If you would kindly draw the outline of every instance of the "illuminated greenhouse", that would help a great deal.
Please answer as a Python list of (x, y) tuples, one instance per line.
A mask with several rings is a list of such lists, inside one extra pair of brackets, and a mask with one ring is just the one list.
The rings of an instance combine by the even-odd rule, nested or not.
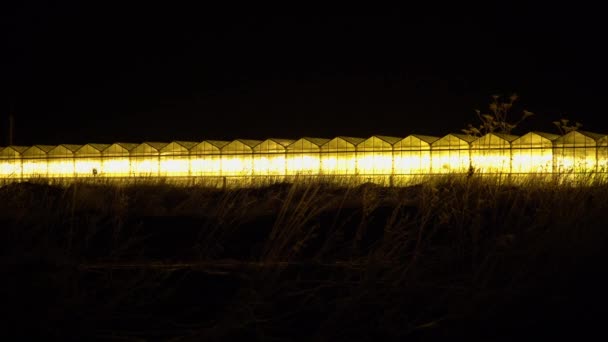
[(397, 143), (402, 138), (382, 136), (373, 136), (356, 145), (357, 174), (366, 175), (388, 175), (393, 174), (393, 144)]
[(553, 160), (554, 172), (563, 173), (571, 173), (596, 172), (598, 145), (600, 141), (605, 135), (581, 131), (572, 131), (553, 140)]
[(460, 173), (464, 173), (468, 172), (471, 165), (470, 162), (470, 144), (475, 138), (471, 136), (460, 134), (449, 134), (431, 143), (431, 168), (430, 173), (435, 174)]
[(227, 144), (221, 148), (221, 169), (220, 176), (253, 176), (253, 147), (262, 142), (261, 141), (255, 140), (238, 139), (240, 140), (235, 140)]
[(307, 138), (302, 138), (287, 146), (286, 159), (286, 175), (315, 175), (319, 174), (321, 167), (321, 158), (320, 160), (321, 147), (329, 141), (329, 139), (319, 138)]
[(497, 133), (489, 133), (475, 140), (471, 144), (471, 163), (475, 170), (482, 173), (507, 174), (511, 173), (511, 143), (519, 137), (516, 136)]
[(528, 174), (532, 173), (536, 174), (549, 173), (553, 172), (553, 141), (559, 137), (558, 135), (541, 132), (530, 132), (516, 139), (512, 142), (511, 173), (519, 173)]
[(127, 143), (114, 143), (102, 151), (102, 170), (100, 175), (106, 177), (126, 177), (131, 176), (131, 151), (137, 147), (137, 144)]
[(8, 146), (0, 151), (0, 178), (11, 179), (21, 179), (22, 175), (22, 153), (29, 147), (19, 146)]
[(324, 175), (355, 175), (357, 162), (356, 157), (356, 146), (365, 140), (361, 138), (347, 137), (336, 137), (321, 146), (321, 169), (320, 173)]
[(47, 177), (48, 168), (47, 153), (56, 146), (42, 145), (35, 145), (25, 150), (22, 154), (22, 177), (28, 178), (32, 178)]
[(81, 145), (58, 145), (47, 152), (47, 177), (74, 177), (75, 175), (74, 159), (76, 151), (82, 147)]
[(160, 176), (190, 176), (191, 172), (190, 159), (190, 150), (198, 143), (192, 142), (174, 141), (159, 149), (159, 172)]
[(253, 172), (255, 175), (270, 176), (284, 176), (286, 173), (286, 148), (295, 141), (294, 140), (282, 139), (268, 139), (256, 145), (253, 149)]
[(75, 161), (74, 162), (75, 177), (95, 177), (98, 173), (102, 171), (102, 152), (111, 145), (107, 144), (94, 144), (85, 144), (74, 152)]
[(190, 171), (192, 176), (218, 176), (222, 174), (221, 161), (221, 148), (225, 146), (230, 142), (224, 141), (207, 140), (194, 145), (190, 150)]
[(353, 179), (359, 182), (372, 181), (381, 184), (406, 184), (409, 180), (428, 175), (462, 174), (513, 175), (524, 177), (528, 175), (569, 175), (570, 179), (589, 174), (600, 174), (605, 176), (608, 172), (608, 135), (582, 131), (572, 131), (562, 136), (543, 132), (530, 132), (522, 136), (491, 133), (478, 137), (459, 134), (450, 134), (440, 137), (413, 134), (404, 138), (375, 135), (368, 138), (359, 138), (339, 136), (332, 139), (307, 137), (295, 140), (282, 139), (218, 141), (208, 140), (193, 142), (177, 141), (167, 142), (115, 143), (111, 144), (8, 146), (0, 149), (0, 180), (17, 181), (39, 178), (77, 178), (182, 177), (223, 178), (223, 185), (229, 178), (233, 184), (247, 185), (251, 180), (266, 177), (279, 181), (288, 176), (336, 176), (340, 179)]
[(431, 136), (419, 135), (411, 135), (394, 144), (394, 173), (397, 175), (418, 175), (430, 173), (431, 165), (431, 144), (438, 140), (440, 138)]

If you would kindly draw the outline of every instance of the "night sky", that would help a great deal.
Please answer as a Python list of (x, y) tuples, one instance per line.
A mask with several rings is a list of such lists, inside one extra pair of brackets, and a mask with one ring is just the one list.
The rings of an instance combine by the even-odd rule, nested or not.
[(280, 138), (389, 135), (402, 137), (414, 133), (436, 135), (458, 132), (469, 123), (478, 123), (473, 109), (486, 109), (492, 94), (520, 94), (519, 106), (514, 108), (514, 119), (524, 108), (536, 113), (513, 133), (535, 130), (558, 132), (551, 122), (562, 117), (581, 122), (585, 130), (608, 133), (608, 124), (603, 123), (606, 112), (606, 43), (602, 13), (598, 8), (544, 7), (531, 8), (502, 6), (440, 7), (371, 10), (366, 8), (348, 10), (241, 7), (234, 3), (231, 8), (140, 6), (86, 6), (70, 3), (57, 5), (35, 2), (1, 10), (0, 103), (0, 144), (6, 144), (8, 113), (12, 111), (16, 121), (14, 144), (98, 143), (247, 138), (251, 139)]

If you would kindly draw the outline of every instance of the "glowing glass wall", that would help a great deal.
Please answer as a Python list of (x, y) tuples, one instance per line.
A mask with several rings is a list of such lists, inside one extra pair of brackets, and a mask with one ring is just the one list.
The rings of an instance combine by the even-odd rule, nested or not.
[(0, 150), (0, 178), (13, 179), (20, 179), (22, 176), (22, 153), (29, 147), (17, 146), (9, 146), (5, 148)]
[(601, 139), (598, 140), (597, 155), (597, 171), (603, 173), (608, 173), (608, 135), (604, 135)]
[(42, 145), (35, 145), (25, 150), (22, 154), (22, 166), (23, 178), (28, 178), (47, 177), (48, 166), (47, 159), (47, 153), (56, 146)]
[(253, 147), (262, 142), (261, 141), (253, 140), (235, 140), (221, 148), (221, 176), (253, 176)]
[(495, 133), (490, 133), (473, 141), (471, 144), (471, 162), (475, 172), (486, 173), (495, 173), (506, 174), (511, 172), (511, 142), (518, 138), (517, 136)]
[(330, 139), (314, 138), (302, 138), (287, 146), (286, 161), (286, 175), (318, 175), (321, 168), (321, 163), (320, 156), (321, 146), (328, 142)]
[(361, 175), (386, 175), (393, 174), (393, 145), (402, 139), (401, 138), (381, 136), (373, 136), (356, 145), (357, 172)]
[(456, 173), (467, 173), (470, 167), (470, 143), (476, 139), (470, 136), (456, 134), (449, 134), (441, 138), (431, 144), (431, 173), (435, 174)]
[(532, 174), (541, 173), (578, 174), (598, 171), (608, 174), (608, 135), (575, 130), (562, 136), (539, 132), (531, 132), (520, 137), (492, 133), (479, 138), (451, 133), (441, 138), (418, 135), (411, 135), (405, 138), (374, 136), (367, 139), (346, 137), (337, 137), (333, 139), (303, 138), (296, 141), (282, 139), (218, 141), (156, 143), (148, 142), (137, 144), (116, 143), (111, 145), (98, 144), (18, 147), (14, 146), (0, 148), (0, 178), (17, 180), (38, 177), (64, 178), (69, 177), (218, 177), (227, 176), (241, 184), (242, 177), (259, 176), (273, 176), (294, 175), (356, 175), (359, 180), (394, 184), (403, 183), (427, 174), (468, 173), (471, 166), (474, 173), (507, 174)]
[(74, 156), (75, 151), (81, 148), (81, 145), (59, 145), (52, 149), (47, 154), (47, 160), (48, 166), (47, 175), (50, 177), (75, 177)]
[(438, 137), (434, 137), (421, 135), (411, 135), (394, 144), (394, 175), (417, 175), (430, 173), (431, 165), (431, 144), (439, 139)]
[(152, 142), (144, 142), (132, 150), (130, 159), (131, 163), (131, 173), (137, 177), (151, 177), (159, 175), (160, 165), (160, 149), (167, 144)]
[(512, 156), (511, 173), (551, 173), (553, 170), (553, 141), (559, 137), (558, 135), (541, 132), (530, 132), (516, 139), (512, 143)]
[(137, 147), (137, 144), (123, 143), (114, 143), (104, 150), (102, 152), (102, 170), (101, 175), (105, 177), (124, 177), (131, 176), (131, 160), (130, 151)]
[(191, 176), (218, 176), (222, 174), (221, 170), (221, 148), (227, 145), (230, 142), (224, 141), (207, 140), (197, 144), (190, 149), (190, 160)]
[(194, 142), (171, 142), (160, 149), (159, 170), (161, 176), (190, 176), (190, 159), (189, 150), (198, 144)]
[(74, 169), (76, 177), (96, 177), (102, 173), (102, 151), (111, 146), (107, 144), (86, 144), (74, 152)]
[(595, 172), (597, 164), (597, 149), (598, 141), (604, 136), (595, 133), (576, 131), (571, 131), (553, 141), (553, 172), (562, 173), (580, 173)]
[(281, 139), (268, 139), (253, 147), (253, 173), (256, 175), (271, 176), (286, 175), (286, 147), (294, 142), (293, 140)]
[(356, 159), (356, 146), (364, 140), (363, 138), (343, 137), (336, 137), (321, 146), (321, 174), (326, 175), (355, 175), (357, 170), (356, 169), (357, 164)]

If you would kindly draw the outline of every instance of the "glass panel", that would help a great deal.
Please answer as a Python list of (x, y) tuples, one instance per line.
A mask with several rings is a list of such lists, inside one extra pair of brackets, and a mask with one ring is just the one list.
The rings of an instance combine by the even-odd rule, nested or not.
[(0, 177), (5, 178), (21, 178), (22, 168), (22, 163), (20, 158), (15, 158), (11, 159), (0, 159)]

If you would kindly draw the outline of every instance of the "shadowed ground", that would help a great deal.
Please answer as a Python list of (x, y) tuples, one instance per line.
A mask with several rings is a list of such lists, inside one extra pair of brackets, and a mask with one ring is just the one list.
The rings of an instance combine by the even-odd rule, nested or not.
[(72, 340), (286, 340), (431, 340), (463, 338), (499, 341), (524, 338), (585, 337), (601, 330), (606, 299), (605, 263), (607, 259), (608, 187), (604, 183), (585, 187), (553, 186), (549, 184), (499, 185), (474, 178), (447, 177), (416, 186), (401, 188), (383, 188), (369, 184), (353, 187), (338, 187), (326, 184), (279, 184), (257, 189), (225, 190), (157, 184), (112, 185), (106, 184), (76, 184), (66, 187), (32, 183), (12, 184), (0, 187), (0, 218), (2, 246), (2, 300), (7, 319), (2, 333), (12, 337)]

